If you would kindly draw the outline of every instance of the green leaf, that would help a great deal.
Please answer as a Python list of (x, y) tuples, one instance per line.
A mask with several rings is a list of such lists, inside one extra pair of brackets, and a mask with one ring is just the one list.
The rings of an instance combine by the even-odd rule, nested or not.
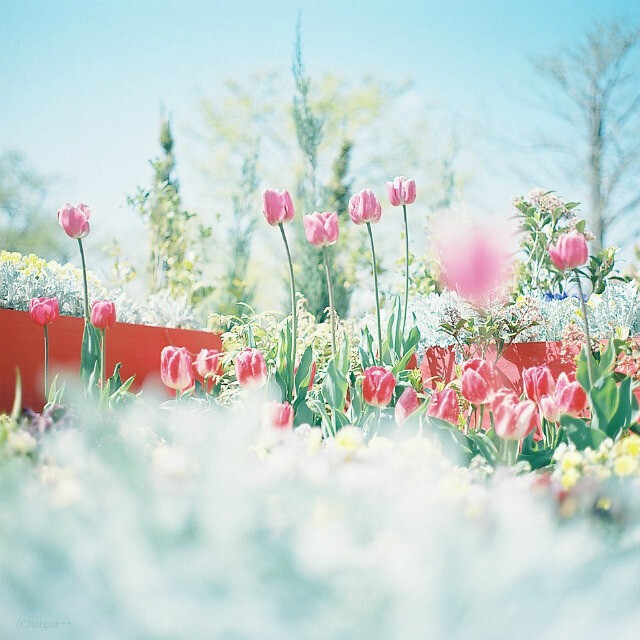
[(596, 450), (608, 435), (597, 428), (589, 427), (585, 421), (581, 419), (566, 415), (561, 415), (560, 420), (561, 428), (569, 441), (575, 445), (577, 449), (582, 450), (589, 447)]
[(295, 375), (295, 385), (298, 396), (302, 388), (307, 389), (310, 382), (310, 377), (313, 360), (313, 351), (311, 346), (308, 346), (305, 350), (302, 356)]
[(576, 373), (576, 379), (585, 391), (589, 391), (591, 386), (589, 380), (587, 360), (590, 357), (594, 371), (596, 367), (596, 364), (590, 351), (587, 354), (587, 349), (585, 345), (580, 352)]
[(93, 376), (95, 370), (100, 371), (101, 361), (100, 338), (100, 332), (89, 322), (85, 322), (82, 342), (80, 375), (83, 385), (87, 388), (92, 384), (97, 384), (99, 376)]

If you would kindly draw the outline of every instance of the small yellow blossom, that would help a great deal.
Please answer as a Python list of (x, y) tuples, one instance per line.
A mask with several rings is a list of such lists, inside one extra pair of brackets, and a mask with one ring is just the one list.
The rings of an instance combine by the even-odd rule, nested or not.
[(339, 447), (350, 451), (354, 451), (360, 448), (363, 444), (362, 430), (355, 427), (347, 426), (338, 431), (335, 437), (335, 444)]
[(614, 463), (614, 473), (619, 476), (626, 476), (631, 474), (637, 471), (638, 465), (636, 460), (630, 455), (624, 454), (616, 459)]
[(582, 464), (583, 460), (582, 455), (578, 451), (572, 450), (568, 450), (563, 457), (561, 463), (561, 467), (563, 471), (567, 471), (577, 466)]
[(578, 470), (574, 467), (568, 469), (564, 472), (562, 476), (561, 481), (563, 488), (567, 490), (571, 488), (576, 484), (580, 477)]

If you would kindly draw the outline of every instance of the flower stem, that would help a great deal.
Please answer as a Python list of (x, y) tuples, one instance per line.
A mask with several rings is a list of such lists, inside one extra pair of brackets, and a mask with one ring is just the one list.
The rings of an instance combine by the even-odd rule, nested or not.
[(44, 391), (45, 403), (48, 399), (49, 385), (48, 379), (49, 365), (49, 347), (48, 326), (44, 324), (44, 387)]
[(403, 204), (404, 232), (405, 230), (405, 291), (404, 308), (402, 328), (402, 334), (404, 338), (408, 309), (409, 287), (409, 239), (407, 215), (407, 209), (406, 204)]
[(366, 224), (370, 240), (374, 283), (376, 305), (377, 323), (378, 345), (378, 358), (382, 361), (383, 354), (382, 353), (382, 336), (381, 321), (380, 306), (376, 259), (373, 235), (370, 222), (367, 222)]
[(582, 309), (585, 332), (587, 348), (586, 354), (587, 356), (587, 368), (590, 388), (593, 387), (594, 382), (594, 378), (592, 366), (592, 360), (591, 341), (586, 304), (584, 299), (584, 295), (579, 273), (576, 268), (574, 271), (578, 288), (580, 299), (581, 309)]
[(82, 266), (83, 279), (84, 291), (84, 309), (85, 321), (89, 321), (89, 310), (88, 291), (87, 276), (85, 258), (83, 246), (81, 238), (78, 238), (78, 242), (80, 251)]
[(106, 329), (103, 329), (101, 339), (101, 388), (105, 389), (104, 388), (106, 379)]
[(334, 296), (329, 264), (326, 246), (322, 246), (326, 276), (329, 298), (331, 336), (332, 340), (331, 344), (332, 348), (332, 356), (335, 357), (336, 353), (336, 342), (335, 319), (335, 309)]
[(297, 322), (296, 299), (296, 293), (293, 266), (291, 255), (283, 224), (279, 222), (279, 226), (286, 251), (288, 261), (290, 278), (291, 300), (292, 326), (291, 355), (289, 366), (291, 374), (291, 393), (293, 394), (295, 383), (295, 366), (297, 335)]

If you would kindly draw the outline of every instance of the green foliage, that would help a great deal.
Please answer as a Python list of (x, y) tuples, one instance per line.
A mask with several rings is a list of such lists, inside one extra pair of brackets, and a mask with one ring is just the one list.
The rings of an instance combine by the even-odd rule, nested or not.
[(212, 288), (202, 284), (202, 273), (201, 266), (205, 254), (201, 244), (211, 236), (211, 228), (197, 224), (196, 215), (182, 208), (178, 182), (174, 175), (175, 165), (174, 142), (169, 119), (163, 119), (160, 132), (160, 143), (163, 154), (151, 161), (153, 176), (151, 188), (147, 190), (139, 189), (135, 196), (128, 198), (129, 203), (143, 220), (148, 233), (151, 247), (148, 265), (148, 270), (151, 277), (150, 288), (153, 293), (166, 288), (175, 296), (186, 296), (192, 304), (197, 304), (211, 293)]

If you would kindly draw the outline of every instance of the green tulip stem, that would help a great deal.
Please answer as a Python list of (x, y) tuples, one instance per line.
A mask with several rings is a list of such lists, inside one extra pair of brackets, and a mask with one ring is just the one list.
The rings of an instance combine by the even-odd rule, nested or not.
[(330, 315), (331, 338), (332, 356), (335, 357), (336, 353), (336, 340), (335, 317), (335, 309), (334, 296), (327, 250), (326, 246), (322, 246), (326, 277), (329, 297)]
[(84, 291), (84, 311), (85, 321), (89, 321), (89, 304), (88, 293), (87, 274), (86, 267), (85, 258), (82, 240), (81, 238), (78, 238), (78, 242), (80, 251), (82, 266), (83, 279)]
[(405, 289), (404, 308), (402, 328), (402, 334), (404, 339), (408, 309), (409, 289), (409, 235), (406, 204), (403, 204), (403, 213), (405, 237)]
[(374, 283), (376, 307), (377, 321), (378, 347), (378, 357), (381, 362), (383, 355), (382, 352), (382, 335), (381, 322), (380, 303), (378, 282), (376, 256), (373, 235), (370, 222), (367, 222), (366, 224), (370, 240)]
[(44, 389), (45, 403), (48, 399), (49, 387), (49, 374), (49, 345), (48, 326), (44, 324)]
[(591, 337), (588, 322), (587, 307), (584, 299), (584, 295), (579, 273), (577, 269), (574, 269), (580, 298), (580, 303), (582, 311), (585, 333), (587, 349), (586, 353), (587, 357), (587, 368), (590, 388), (592, 388), (594, 384), (594, 377), (592, 365)]
[(295, 385), (295, 366), (297, 335), (297, 321), (296, 298), (296, 293), (293, 266), (291, 255), (283, 224), (279, 223), (278, 225), (280, 229), (283, 241), (285, 246), (288, 262), (290, 279), (291, 299), (292, 327), (291, 356), (289, 366), (291, 374), (291, 392), (293, 392)]

